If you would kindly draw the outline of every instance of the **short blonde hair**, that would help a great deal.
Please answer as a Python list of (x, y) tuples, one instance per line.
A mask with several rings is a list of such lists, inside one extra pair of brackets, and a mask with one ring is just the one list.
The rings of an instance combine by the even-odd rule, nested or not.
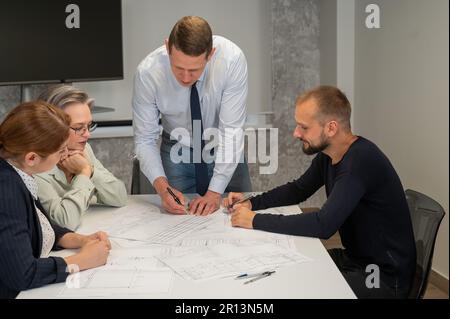
[(63, 109), (67, 106), (74, 103), (78, 103), (87, 104), (91, 109), (94, 103), (94, 99), (90, 98), (87, 93), (83, 91), (72, 86), (63, 84), (49, 87), (46, 91), (42, 92), (38, 98), (38, 100), (42, 100), (59, 108)]

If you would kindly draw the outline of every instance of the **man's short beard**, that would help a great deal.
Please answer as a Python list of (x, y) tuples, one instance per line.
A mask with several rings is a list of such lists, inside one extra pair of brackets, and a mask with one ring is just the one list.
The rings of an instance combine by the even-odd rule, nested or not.
[(323, 151), (329, 146), (329, 143), (325, 138), (321, 139), (321, 140), (320, 144), (316, 146), (312, 146), (312, 145), (308, 143), (309, 147), (307, 148), (305, 148), (305, 143), (303, 143), (302, 148), (303, 152), (307, 155), (313, 155)]

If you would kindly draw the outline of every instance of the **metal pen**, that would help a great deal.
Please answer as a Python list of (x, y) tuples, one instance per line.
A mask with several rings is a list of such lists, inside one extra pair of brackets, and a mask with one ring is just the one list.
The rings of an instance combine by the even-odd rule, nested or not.
[(248, 274), (250, 273), (245, 273), (237, 276), (235, 279), (244, 279), (266, 275), (272, 272), (273, 271), (263, 271), (265, 272), (254, 273)]
[(275, 273), (275, 271), (270, 271), (266, 272), (262, 274), (261, 275), (249, 280), (245, 282), (244, 283), (244, 284), (248, 284), (256, 281), (263, 278), (268, 277)]
[(253, 198), (254, 197), (256, 196), (253, 194), (249, 194), (245, 196), (241, 199), (237, 201), (230, 204), (227, 208), (229, 209), (231, 208), (236, 204), (242, 203)]

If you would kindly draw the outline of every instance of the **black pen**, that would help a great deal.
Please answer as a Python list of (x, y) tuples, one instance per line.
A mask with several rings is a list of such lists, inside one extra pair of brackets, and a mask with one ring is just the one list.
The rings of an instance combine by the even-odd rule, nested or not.
[(172, 197), (173, 197), (177, 204), (182, 205), (183, 207), (183, 205), (180, 200), (175, 194), (168, 186), (167, 189), (167, 190)]
[(237, 201), (230, 204), (227, 208), (229, 209), (233, 207), (233, 206), (237, 204), (242, 203), (253, 198), (254, 197), (256, 196), (253, 194), (249, 194), (245, 196), (241, 199)]

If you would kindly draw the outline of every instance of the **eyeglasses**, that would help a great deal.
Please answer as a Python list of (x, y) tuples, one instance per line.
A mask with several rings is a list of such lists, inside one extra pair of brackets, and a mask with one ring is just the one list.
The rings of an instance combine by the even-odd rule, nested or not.
[(88, 126), (84, 125), (76, 128), (70, 127), (74, 131), (76, 135), (81, 136), (85, 134), (86, 132), (87, 131), (92, 132), (96, 129), (98, 124), (94, 122), (92, 122), (88, 124), (86, 125)]

